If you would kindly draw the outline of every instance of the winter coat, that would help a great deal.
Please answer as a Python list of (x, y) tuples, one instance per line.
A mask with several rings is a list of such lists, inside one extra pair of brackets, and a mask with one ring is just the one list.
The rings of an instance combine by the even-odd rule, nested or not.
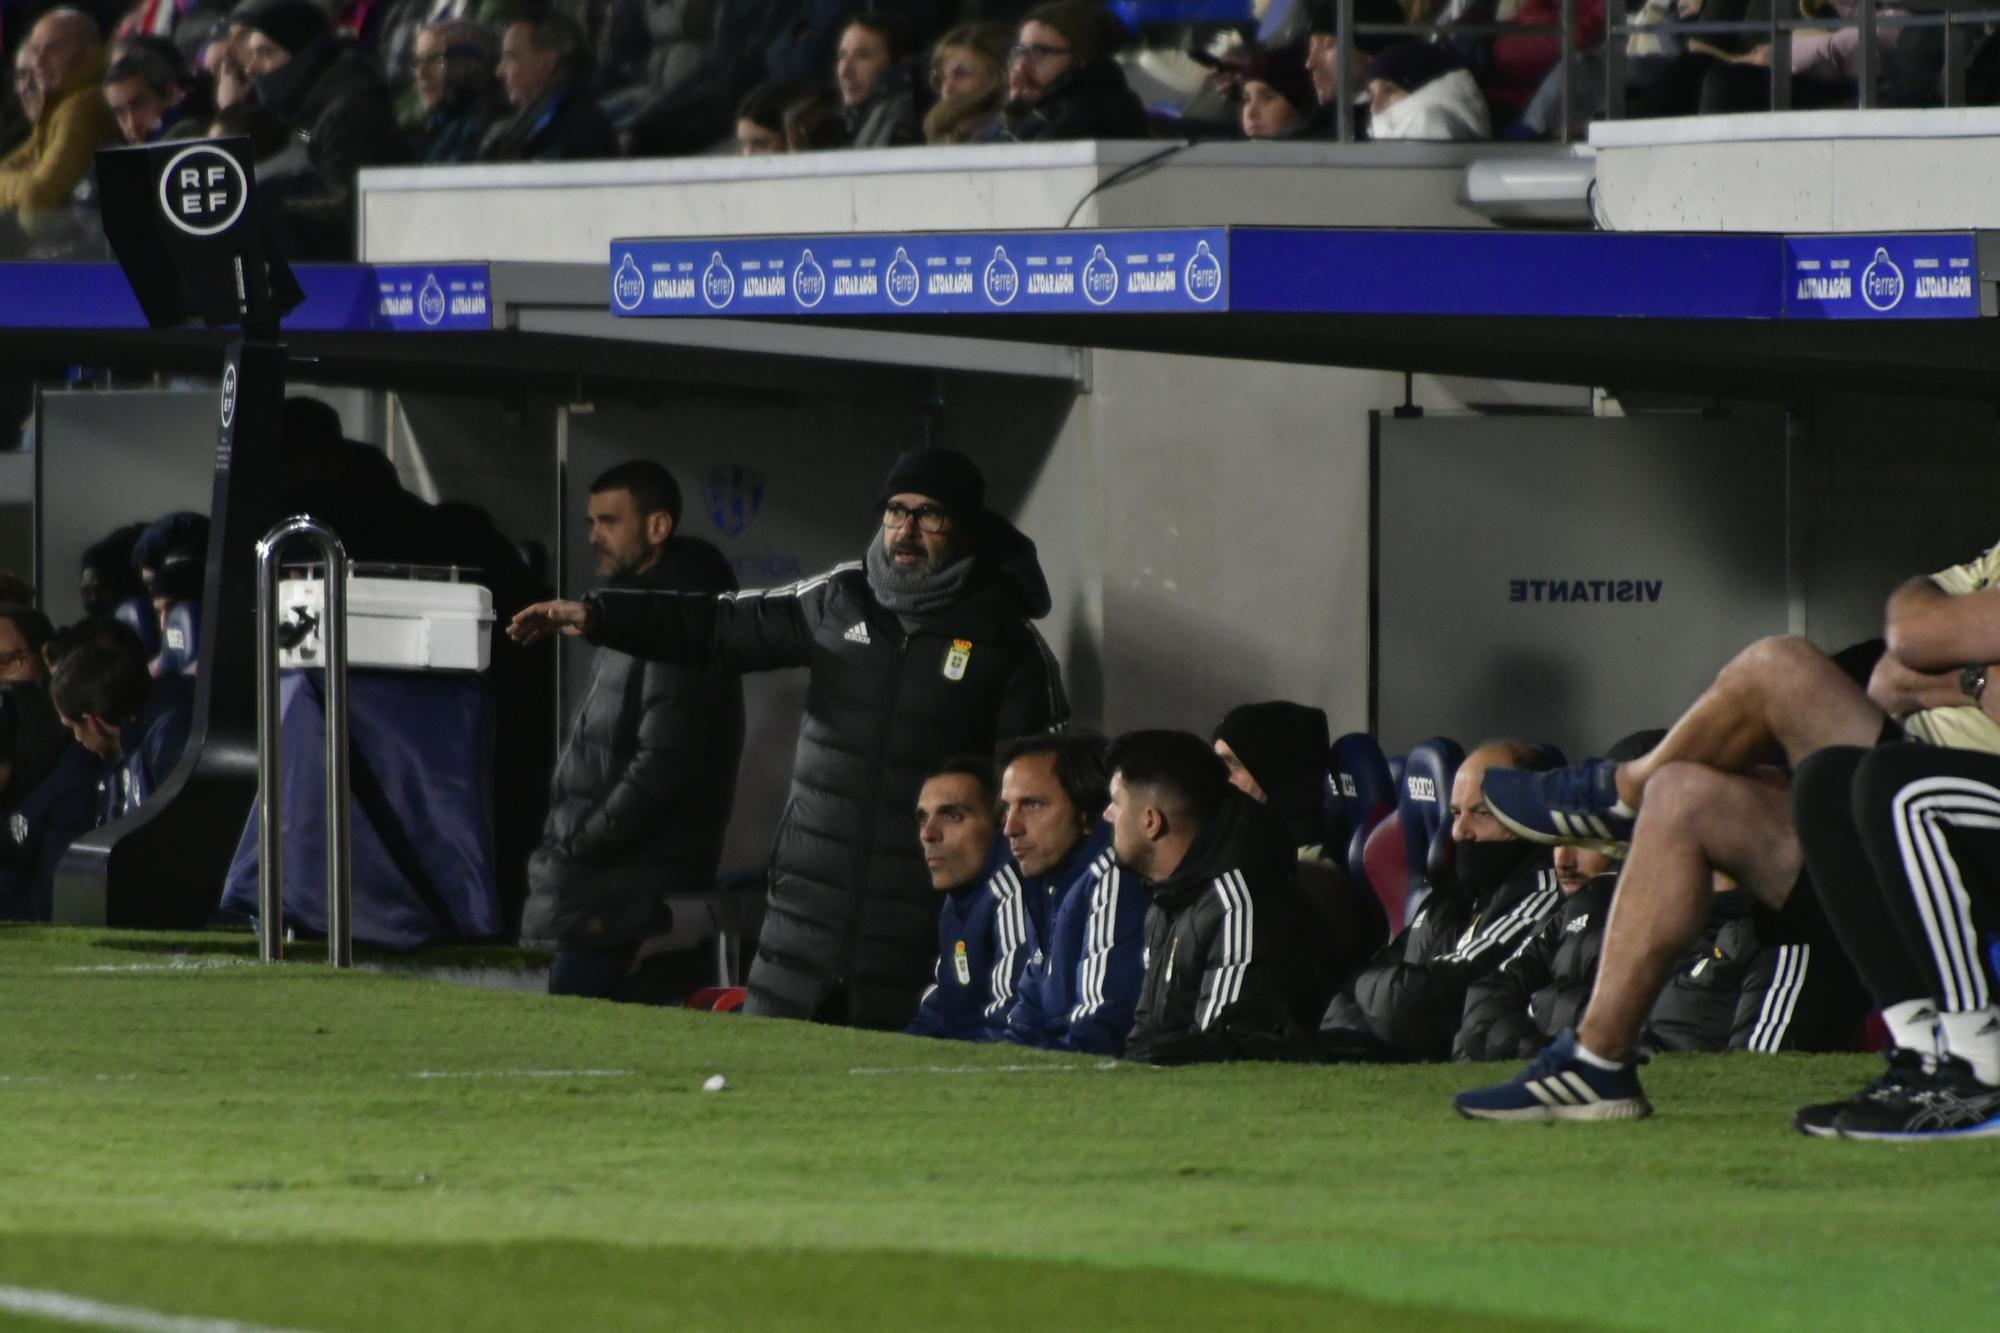
[(1335, 996), (1321, 1024), (1323, 1042), (1334, 1053), (1411, 1060), (1449, 1059), (1471, 982), (1497, 968), (1556, 905), (1560, 895), (1548, 853), (1531, 854), (1500, 886), (1486, 893), (1469, 893), (1456, 887), (1435, 889), (1423, 902), (1415, 921), (1358, 973), (1349, 989)]
[(371, 60), (352, 45), (332, 37), (322, 37), (306, 47), (284, 65), (256, 80), (256, 97), (304, 140), (317, 181), (314, 194), (292, 197), (285, 208), (284, 228), (300, 243), (302, 258), (352, 258), (353, 194), (357, 172), (364, 166), (393, 165), (409, 160), (409, 147), (394, 115), (390, 93)]
[(97, 149), (119, 142), (116, 125), (98, 89), (107, 66), (104, 52), (84, 60), (67, 84), (50, 94), (40, 116), (24, 141), (0, 160), (0, 208), (15, 214), (23, 230), (33, 236), (44, 218), (66, 217), (72, 193), (91, 171)]
[[(1554, 31), (1549, 33), (1495, 36), (1491, 43), (1490, 69), (1485, 88), (1486, 95), (1498, 106), (1514, 112), (1524, 109), (1542, 83), (1560, 61), (1560, 38)], [(1596, 48), (1606, 37), (1606, 0), (1577, 0), (1574, 10), (1574, 51), (1581, 52)], [(1521, 27), (1560, 27), (1560, 0), (1524, 0), (1508, 23)]]
[(1017, 141), (1104, 140), (1145, 138), (1148, 128), (1144, 105), (1128, 86), (1121, 66), (1107, 58), (1072, 69), (1052, 81), (1032, 107), (1006, 125), (1007, 136)]
[(807, 666), (811, 671), (791, 790), (775, 839), (767, 914), (749, 984), (748, 1013), (811, 1018), (836, 986), (846, 987), (844, 1018), (862, 1027), (900, 1028), (908, 1023), (933, 958), (937, 904), (909, 821), (924, 775), (935, 762), (955, 754), (989, 752), (1000, 739), (1045, 731), (1067, 720), (1058, 667), (1030, 622), (1048, 613), (1051, 601), (1031, 541), (990, 515), (967, 591), (953, 606), (909, 626), (878, 602), (859, 561), (785, 588), (710, 598), (632, 590), (591, 593), (592, 642), (642, 656), (744, 672)]
[[(662, 923), (662, 896), (712, 890), (731, 807), (745, 727), (741, 680), (692, 666), (645, 661), (611, 649), (599, 649), (588, 691), (578, 711), (554, 775), (543, 841), (528, 862), (529, 895), (521, 927), (524, 941), (604, 948), (639, 940)], [(710, 594), (735, 590), (736, 578), (719, 551), (705, 542), (675, 536), (652, 568), (615, 586)]]
[(1461, 69), (1448, 71), (1370, 118), (1367, 137), (1373, 140), (1462, 141), (1491, 139), (1490, 115), (1484, 97), (1470, 72)]
[(581, 81), (571, 81), (556, 86), (494, 126), (478, 154), (482, 161), (563, 161), (611, 158), (617, 155), (616, 133), (588, 86)]
[(1476, 1061), (1526, 1059), (1540, 1050), (1565, 1029), (1577, 1027), (1594, 984), (1606, 921), (1617, 880), (1616, 874), (1598, 875), (1566, 897), (1495, 971), (1473, 982), (1468, 989), (1461, 1026), (1453, 1047), (1454, 1058)]
[[(1642, 1046), (1653, 1051), (1833, 1051), (1853, 1049), (1852, 1039), (1864, 1014), (1872, 1007), (1848, 963), (1831, 941), (1810, 942), (1787, 934), (1783, 920), (1758, 907), (1745, 891), (1738, 890), (1716, 896), (1703, 937), (1678, 966), (1653, 1006), (1642, 1034)], [(1803, 879), (1793, 894), (1812, 892)]]
[(857, 148), (904, 146), (924, 142), (907, 68), (893, 72), (873, 97), (858, 107), (844, 108), (843, 115), (849, 131), (849, 146)]
[(916, 1015), (904, 1030), (909, 1035), (968, 1041), (986, 1040), (995, 1016), (1006, 1014), (1025, 955), (1027, 929), (1023, 882), (1002, 838), (997, 840), (982, 875), (966, 886), (946, 893), (939, 912), (937, 957), (933, 967), (933, 982), (921, 995)]
[(1317, 1055), (1304, 1022), (1319, 984), (1317, 969), (1300, 942), (1300, 896), (1295, 883), (1296, 853), (1280, 822), (1250, 797), (1231, 791), (1217, 819), (1198, 834), (1174, 873), (1153, 885), (1145, 926), (1145, 973), (1125, 1058), (1159, 1065), (1231, 1060), (1312, 1060)]
[(468, 163), (476, 160), (484, 140), (498, 122), (510, 113), (496, 83), (483, 88), (468, 89), (457, 98), (441, 106), (427, 117), (416, 145), (418, 160), (426, 164)]
[(1149, 897), (1142, 880), (1118, 868), (1110, 848), (1110, 827), (1102, 822), (1055, 869), (1028, 886), (1030, 954), (1013, 1004), (995, 1034), (1015, 1044), (1117, 1056), (1123, 1052), (1144, 977), (1145, 931)]

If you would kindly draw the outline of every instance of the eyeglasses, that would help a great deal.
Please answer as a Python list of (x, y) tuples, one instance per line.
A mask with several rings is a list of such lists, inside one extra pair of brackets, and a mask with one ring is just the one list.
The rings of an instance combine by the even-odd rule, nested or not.
[(978, 72), (972, 65), (961, 62), (945, 67), (934, 68), (931, 78), (931, 85), (934, 91), (941, 91), (948, 81), (971, 79), (978, 76)]
[(1031, 62), (1039, 64), (1061, 57), (1065, 57), (1071, 54), (1071, 47), (1056, 47), (1043, 44), (1013, 45), (1009, 50), (1008, 55), (1010, 64), (1018, 64)]
[(897, 503), (888, 503), (883, 512), (883, 528), (895, 530), (914, 520), (919, 531), (934, 535), (944, 532), (949, 525), (948, 515), (941, 509), (932, 505), (924, 505), (913, 509)]

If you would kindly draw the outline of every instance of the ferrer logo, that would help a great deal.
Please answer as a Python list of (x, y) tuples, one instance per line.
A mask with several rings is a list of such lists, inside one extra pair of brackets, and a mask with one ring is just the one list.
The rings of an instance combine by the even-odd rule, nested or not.
[(712, 253), (711, 262), (703, 274), (701, 284), (703, 299), (711, 308), (719, 310), (726, 308), (734, 299), (736, 288), (735, 276), (718, 251)]
[(197, 145), (182, 150), (171, 159), (160, 177), (159, 200), (167, 219), (180, 230), (193, 236), (211, 236), (226, 231), (238, 220), (247, 202), (249, 187), (244, 171), (234, 158), (211, 146)]
[(1222, 290), (1222, 265), (1210, 249), (1206, 240), (1198, 242), (1195, 253), (1186, 264), (1183, 274), (1183, 286), (1188, 296), (1196, 302), (1205, 304), (1215, 299)]
[(795, 300), (803, 307), (810, 308), (817, 306), (826, 295), (826, 276), (823, 269), (817, 264), (810, 249), (805, 249), (794, 271), (792, 289)]
[(1106, 305), (1116, 297), (1120, 284), (1119, 268), (1109, 257), (1104, 246), (1100, 244), (1095, 246), (1091, 257), (1083, 268), (1083, 293), (1092, 304), (1100, 306)]
[(419, 316), (426, 326), (435, 326), (442, 322), (446, 312), (445, 294), (434, 273), (427, 273), (425, 282), (419, 294), (417, 306)]
[(638, 309), (645, 295), (645, 279), (630, 252), (625, 252), (612, 280), (612, 298), (618, 308), (629, 312)]
[(1411, 776), (1406, 781), (1406, 787), (1411, 800), (1436, 804), (1437, 799), (1433, 779), (1419, 776)]
[(886, 271), (886, 283), (887, 293), (891, 302), (900, 307), (908, 306), (918, 297), (920, 286), (920, 276), (916, 267), (907, 254), (907, 250), (899, 246)]
[(1905, 291), (1905, 280), (1900, 270), (1890, 259), (1885, 248), (1878, 248), (1872, 260), (1861, 275), (1861, 291), (1864, 301), (1870, 308), (1879, 312), (1886, 312), (1896, 307), (1903, 298)]
[(1019, 290), (1019, 277), (1018, 270), (1008, 257), (1003, 246), (996, 245), (993, 258), (985, 268), (983, 276), (984, 291), (989, 302), (997, 306), (1006, 306), (1014, 300)]

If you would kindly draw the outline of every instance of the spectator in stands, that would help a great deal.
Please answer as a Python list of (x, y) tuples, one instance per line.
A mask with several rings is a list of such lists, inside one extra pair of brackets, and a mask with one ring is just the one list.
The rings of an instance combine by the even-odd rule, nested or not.
[[(1354, 129), (1356, 141), (1368, 138), (1369, 117), (1365, 67), (1371, 56), (1406, 39), (1391, 35), (1355, 34), (1343, 41), (1338, 32), (1337, 5), (1331, 0), (1307, 0), (1308, 41), (1305, 58), (1318, 106), (1303, 134), (1312, 138), (1333, 138), (1337, 131), (1337, 101), (1343, 64), (1351, 70), (1351, 90), (1358, 103), (1354, 107)], [(1354, 0), (1353, 18), (1356, 25), (1401, 24), (1407, 19), (1395, 0)]]
[(1147, 131), (1144, 107), (1129, 87), (1114, 55), (1124, 36), (1119, 23), (1102, 7), (1079, 0), (1057, 0), (1030, 10), (1021, 23), (1009, 55), (1008, 102), (1002, 118), (1007, 136), (1018, 141), (1141, 138)]
[(513, 114), (494, 127), (480, 153), (485, 161), (559, 161), (615, 157), (617, 136), (590, 90), (585, 37), (574, 21), (557, 13), (542, 17), (518, 20), (508, 26), (502, 39), (499, 66), (500, 79)]
[(1241, 130), (1246, 139), (1277, 139), (1298, 137), (1307, 127), (1317, 105), (1313, 80), (1306, 67), (1304, 49), (1293, 44), (1265, 51), (1253, 58), (1241, 79)]
[(1005, 1013), (1021, 963), (1025, 923), (1022, 885), (997, 834), (999, 815), (991, 760), (976, 756), (959, 756), (936, 765), (921, 786), (916, 807), (918, 836), (933, 889), (943, 896), (937, 930), (938, 946), (932, 984), (923, 991), (915, 1016), (904, 1031), (912, 1035), (972, 1041), (985, 1039), (993, 1012)]
[(1329, 728), (1323, 709), (1283, 701), (1242, 705), (1230, 711), (1216, 728), (1212, 745), (1228, 770), (1231, 784), (1274, 812), (1284, 822), (1298, 852), (1298, 885), (1311, 911), (1307, 916), (1308, 944), (1328, 972), (1331, 986), (1341, 985), (1388, 940), (1388, 924), (1380, 899), (1351, 881), (1344, 868), (1328, 850)]
[(1145, 923), (1149, 900), (1142, 884), (1119, 867), (1110, 849), (1111, 829), (1101, 816), (1109, 801), (1106, 742), (1093, 733), (1024, 737), (1001, 746), (1004, 831), (1025, 898), (1027, 934), (1022, 948), (1025, 959), (1011, 1005), (998, 1006), (989, 1030), (1016, 1044), (1119, 1056), (1131, 1027), (1144, 972)]
[(45, 686), (48, 678), (45, 649), (53, 634), (53, 626), (46, 615), (33, 607), (19, 604), (0, 605), (0, 684), (25, 683)]
[(410, 65), (413, 85), (424, 116), (415, 149), (418, 160), (431, 164), (473, 162), (487, 134), (506, 111), (506, 101), (496, 74), (497, 48), (490, 31), (480, 25), (464, 19), (446, 19), (421, 29), (414, 38)]
[(1310, 1060), (1316, 1055), (1300, 1014), (1319, 990), (1318, 972), (1300, 944), (1294, 852), (1281, 823), (1266, 809), (1230, 786), (1224, 764), (1199, 737), (1182, 731), (1137, 731), (1118, 738), (1108, 755), (1111, 800), (1107, 811), (1118, 865), (1149, 882), (1151, 899), (1145, 923), (1145, 971), (1126, 1057), (1160, 1065), (1239, 1059)]
[(924, 118), (924, 139), (931, 144), (976, 142), (997, 138), (1000, 114), (1006, 98), (1008, 31), (995, 23), (965, 24), (946, 33), (933, 48), (930, 72), (931, 88), (937, 99)]
[(23, 253), (29, 246), (56, 243), (73, 225), (70, 196), (90, 172), (96, 149), (116, 139), (116, 128), (97, 88), (105, 70), (105, 53), (98, 24), (81, 10), (64, 6), (50, 11), (37, 20), (15, 55), (15, 87), (32, 125), (28, 138), (0, 161), (0, 252)]
[(801, 86), (782, 82), (766, 82), (751, 90), (738, 109), (735, 132), (736, 151), (739, 156), (758, 156), (783, 154), (789, 151), (784, 125), (785, 111), (807, 90)]
[(600, 66), (616, 72), (601, 85), (613, 92), (606, 99), (606, 110), (616, 124), (627, 124), (650, 103), (670, 96), (686, 85), (699, 69), (715, 23), (716, 10), (727, 7), (716, 0), (619, 0), (609, 6), (600, 41)]
[(783, 120), (788, 151), (795, 153), (846, 147), (848, 142), (846, 122), (837, 93), (827, 88), (816, 87), (808, 89), (785, 109)]
[[(553, 781), (542, 843), (528, 863), (529, 896), (522, 924), (523, 943), (555, 949), (548, 993), (615, 999), (642, 943), (670, 927), (669, 895), (691, 896), (712, 891), (733, 798), (744, 727), (741, 681), (695, 666), (641, 660), (604, 647), (598, 656)], [(612, 468), (592, 481), (587, 511), (591, 548), (607, 587), (709, 596), (735, 591), (737, 579), (716, 547), (679, 532), (683, 496), (671, 473), (652, 460), (634, 459)]]
[(1040, 732), (1067, 721), (1059, 671), (1033, 625), (1051, 606), (1033, 543), (985, 505), (985, 479), (971, 459), (947, 449), (919, 448), (900, 455), (881, 488), (881, 535), (867, 544), (862, 561), (768, 594), (728, 598), (672, 596), (650, 591), (613, 590), (527, 607), (509, 625), (515, 640), (530, 644), (557, 629), (621, 651), (733, 671), (812, 667), (788, 814), (776, 842), (767, 912), (745, 1012), (894, 1029), (907, 1025), (932, 955), (935, 902), (904, 820), (931, 765), (947, 755), (990, 749), (999, 738)]
[(126, 144), (172, 141), (203, 137), (214, 112), (213, 99), (206, 82), (187, 65), (178, 48), (163, 38), (136, 38), (123, 44), (107, 71), (103, 83), (103, 97)]
[[(1861, 36), (1858, 23), (1850, 27), (1797, 31), (1791, 34), (1792, 105), (1800, 109), (1853, 104), (1860, 74)], [(1769, 109), (1771, 49), (1769, 42), (1759, 42), (1743, 52), (1720, 56), (1706, 71), (1699, 97), (1699, 110), (1703, 115)], [(1890, 22), (1876, 29), (1883, 70), (1894, 70), (1903, 28)], [(1858, 0), (1828, 0), (1833, 17), (1855, 21), (1859, 8)], [(1887, 4), (1878, 7), (1878, 17), (1892, 17), (1905, 12), (1901, 7)]]
[(203, 46), (194, 64), (211, 79), (218, 113), (254, 100), (254, 89), (243, 62), (243, 45), (249, 31), (233, 17)]
[(835, 80), (842, 102), (850, 146), (860, 148), (905, 145), (922, 141), (901, 28), (891, 17), (867, 12), (851, 19), (840, 36), (835, 65)]
[(57, 711), (77, 743), (98, 758), (93, 825), (111, 822), (143, 804), (172, 771), (186, 743), (192, 695), (183, 678), (159, 686), (149, 677), (143, 646), (130, 630), (116, 622), (86, 621), (65, 630), (55, 641), (51, 697)]
[[(1803, 1049), (1838, 1048), (1866, 1001), (1807, 877), (1780, 761), (1797, 766), (1827, 746), (1867, 746), (1904, 738), (1950, 747), (2000, 752), (2000, 725), (1981, 709), (1981, 690), (1960, 690), (1957, 662), (1976, 662), (1992, 648), (1981, 617), (2000, 557), (1990, 552), (1982, 560), (1910, 581), (1890, 596), (1886, 614), (1888, 653), (1830, 658), (1802, 638), (1763, 639), (1736, 655), (1655, 748), (1633, 761), (1595, 759), (1547, 775), (1495, 771), (1487, 776), (1487, 801), (1497, 815), (1527, 838), (1629, 851), (1590, 1006), (1575, 1033), (1566, 1033), (1514, 1080), (1459, 1096), (1460, 1113), (1483, 1118), (1627, 1119), (1651, 1114), (1635, 1072), (1642, 1024), (1673, 968), (1701, 932), (1719, 871), (1754, 895), (1772, 924), (1771, 941), (1792, 948), (1800, 1001), (1788, 1014), (1785, 1042)], [(1582, 1105), (1550, 1107), (1534, 1095), (1547, 1078), (1573, 1074), (1590, 1090)], [(1920, 1047), (1929, 1035), (1890, 1017), (1892, 1040)]]
[(41, 685), (17, 683), (0, 686), (0, 920), (47, 921), (51, 915), (55, 869), (71, 841), (93, 826), (96, 814), (98, 769), (90, 754), (74, 743)]
[(1365, 74), (1370, 103), (1369, 138), (1373, 140), (1466, 141), (1492, 137), (1486, 101), (1474, 79), (1445, 48), (1431, 43), (1409, 42), (1385, 50), (1372, 59)]
[(1452, 882), (1436, 886), (1424, 900), (1414, 921), (1353, 979), (1352, 985), (1334, 998), (1322, 1021), (1322, 1043), (1332, 1057), (1443, 1060), (1450, 1057), (1470, 985), (1499, 966), (1556, 906), (1560, 897), (1550, 857), (1531, 843), (1518, 839), (1495, 820), (1481, 794), (1481, 779), (1495, 765), (1531, 766), (1543, 762), (1537, 751), (1521, 741), (1499, 739), (1484, 742), (1467, 755), (1454, 777), (1451, 794)]
[(335, 36), (325, 12), (310, 0), (256, 0), (231, 16), (247, 31), (241, 46), (243, 69), (254, 84), (257, 102), (283, 120), (305, 144), (319, 187), (312, 196), (284, 201), (285, 226), (300, 248), (293, 257), (351, 258), (353, 253), (353, 192), (357, 171), (364, 166), (392, 164), (407, 160), (408, 148), (394, 115), (387, 87), (369, 57)]
[[(700, 63), (687, 79), (669, 93), (657, 99), (634, 119), (626, 136), (628, 150), (636, 156), (699, 153), (729, 135), (733, 113), (750, 90), (765, 80), (821, 80), (830, 66), (838, 27), (825, 34), (820, 57), (791, 72), (771, 67), (770, 52), (787, 45), (786, 38), (800, 9), (794, 0), (739, 0), (717, 6), (712, 36)], [(835, 9), (837, 24), (845, 9)]]
[[(1524, 0), (1505, 23), (1518, 28), (1548, 27), (1547, 33), (1497, 36), (1490, 43), (1490, 62), (1483, 81), (1484, 93), (1493, 106), (1492, 115), (1508, 122), (1518, 117), (1561, 62), (1561, 42), (1558, 33), (1562, 23), (1560, 0)], [(1590, 52), (1604, 41), (1606, 26), (1606, 0), (1574, 0), (1574, 52)]]

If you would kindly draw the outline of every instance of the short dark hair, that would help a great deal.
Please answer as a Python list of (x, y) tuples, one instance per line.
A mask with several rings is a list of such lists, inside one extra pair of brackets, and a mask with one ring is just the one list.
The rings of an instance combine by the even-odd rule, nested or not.
[(998, 806), (998, 788), (993, 760), (984, 756), (973, 754), (961, 754), (948, 757), (932, 765), (924, 775), (924, 783), (942, 776), (965, 776), (974, 780), (989, 806)]
[(554, 52), (563, 71), (574, 77), (585, 77), (590, 73), (591, 63), (588, 40), (582, 28), (574, 19), (562, 14), (543, 11), (514, 19), (514, 25), (525, 27), (530, 45), (537, 51)]
[(74, 721), (90, 714), (117, 726), (136, 718), (147, 702), (151, 681), (144, 652), (134, 636), (130, 645), (121, 646), (113, 642), (91, 642), (80, 645), (58, 659), (50, 690), (59, 714)]
[(901, 21), (893, 15), (877, 11), (863, 10), (850, 15), (842, 29), (858, 27), (874, 34), (883, 40), (892, 63), (906, 58), (909, 43), (906, 29)]
[(110, 615), (95, 615), (84, 618), (65, 627), (52, 637), (46, 654), (52, 667), (70, 654), (87, 645), (106, 646), (130, 653), (143, 662), (148, 655), (144, 643), (130, 626)]
[(1112, 743), (1105, 759), (1109, 770), (1130, 786), (1158, 789), (1182, 807), (1198, 829), (1212, 822), (1221, 810), (1230, 787), (1227, 768), (1208, 742), (1187, 731), (1159, 729), (1127, 732)]
[(1045, 754), (1053, 756), (1055, 776), (1066, 797), (1087, 825), (1099, 818), (1109, 800), (1109, 769), (1105, 761), (1109, 743), (1106, 737), (1094, 732), (1076, 731), (1061, 733), (1047, 733), (1021, 737), (1002, 742), (997, 749), (998, 766), (1002, 772), (1017, 759)]
[(185, 60), (171, 43), (149, 38), (131, 38), (121, 43), (118, 57), (110, 64), (102, 81), (106, 87), (132, 79), (139, 79), (155, 94), (165, 98), (174, 87), (186, 88), (193, 79)]
[(10, 621), (30, 649), (40, 658), (45, 645), (54, 637), (54, 626), (47, 615), (34, 607), (16, 604), (0, 605), (0, 620)]
[(761, 128), (781, 136), (784, 134), (784, 114), (787, 108), (810, 90), (810, 86), (795, 80), (769, 80), (752, 87), (739, 104), (736, 113), (736, 120), (747, 120)]
[(683, 504), (681, 488), (670, 472), (659, 463), (646, 459), (633, 459), (616, 465), (601, 474), (591, 483), (590, 494), (595, 495), (606, 491), (622, 489), (630, 494), (640, 518), (663, 510), (679, 528)]

